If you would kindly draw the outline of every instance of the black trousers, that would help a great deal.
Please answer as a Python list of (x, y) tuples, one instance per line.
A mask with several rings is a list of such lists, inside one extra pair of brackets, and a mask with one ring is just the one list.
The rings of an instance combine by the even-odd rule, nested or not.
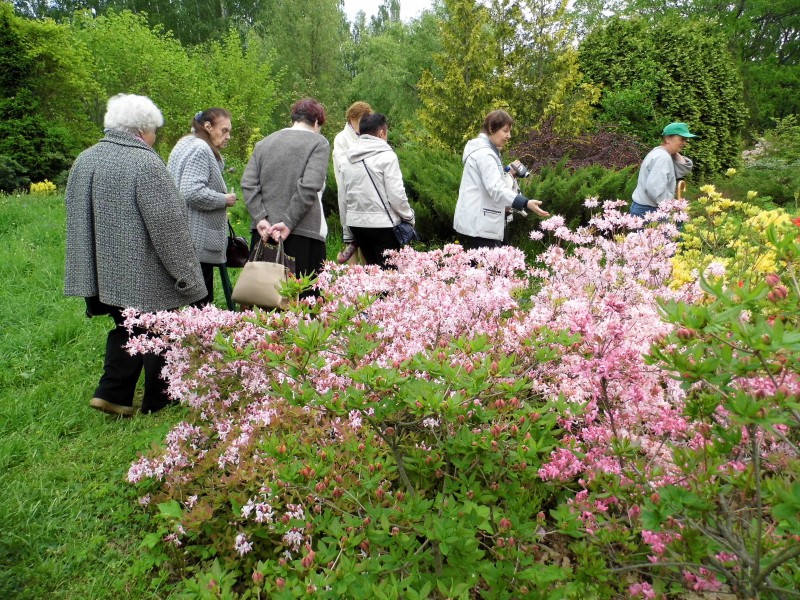
[(487, 238), (469, 236), (461, 234), (458, 234), (459, 238), (462, 242), (464, 247), (468, 250), (483, 248), (493, 248), (505, 246), (505, 241)]
[[(141, 412), (146, 413), (156, 412), (172, 402), (167, 394), (168, 385), (161, 377), (161, 372), (166, 363), (164, 355), (144, 354), (130, 355), (125, 348), (131, 336), (123, 325), (124, 318), (119, 307), (109, 307), (115, 326), (108, 334), (106, 345), (103, 374), (93, 396), (115, 404), (132, 407), (136, 387), (140, 374), (144, 370), (145, 381)], [(139, 328), (133, 328), (132, 336), (145, 334), (146, 330)]]
[(366, 264), (374, 264), (386, 269), (386, 257), (382, 254), (387, 250), (399, 250), (401, 247), (395, 238), (391, 227), (383, 228), (349, 227), (351, 230), (363, 254)]
[(191, 306), (200, 308), (213, 303), (214, 295), (213, 291), (214, 279), (214, 268), (219, 265), (201, 262), (200, 265), (204, 281), (207, 291), (207, 295), (203, 298), (191, 304)]

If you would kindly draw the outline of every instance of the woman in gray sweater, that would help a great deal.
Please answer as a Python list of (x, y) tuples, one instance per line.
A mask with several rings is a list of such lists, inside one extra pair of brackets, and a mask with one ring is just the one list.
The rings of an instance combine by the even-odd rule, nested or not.
[(319, 133), (326, 120), (325, 108), (316, 99), (306, 98), (296, 102), (291, 109), (292, 126), (272, 133), (257, 143), (242, 177), (241, 186), (252, 224), (252, 245), (256, 244), (259, 238), (265, 241), (283, 239), (285, 252), (296, 259), (297, 276), (314, 275), (320, 271), (326, 257), (327, 226), (322, 209), (321, 195), (325, 185), (330, 149), (329, 142)]
[(195, 114), (191, 126), (191, 134), (180, 139), (171, 152), (167, 167), (187, 205), (190, 231), (196, 252), (199, 259), (207, 292), (206, 296), (193, 305), (202, 306), (213, 303), (213, 268), (225, 263), (227, 243), (227, 209), (236, 203), (236, 194), (227, 192), (222, 173), (224, 163), (219, 151), (229, 143), (231, 129), (231, 113), (223, 108), (211, 108)]

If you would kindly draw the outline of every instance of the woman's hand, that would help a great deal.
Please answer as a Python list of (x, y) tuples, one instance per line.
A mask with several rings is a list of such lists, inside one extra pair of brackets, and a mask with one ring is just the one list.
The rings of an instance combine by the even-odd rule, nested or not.
[(286, 240), (291, 233), (292, 229), (287, 226), (282, 222), (280, 222), (273, 225), (269, 231), (269, 235), (276, 241)]
[(263, 219), (256, 224), (256, 229), (260, 236), (263, 242), (267, 242), (272, 227), (266, 219)]
[(542, 217), (550, 216), (550, 214), (540, 208), (541, 202), (542, 201), (531, 199), (526, 203), (526, 208), (530, 211), (539, 216)]
[(234, 206), (237, 200), (237, 197), (235, 193), (229, 193), (225, 195), (225, 203), (226, 207), (230, 207)]

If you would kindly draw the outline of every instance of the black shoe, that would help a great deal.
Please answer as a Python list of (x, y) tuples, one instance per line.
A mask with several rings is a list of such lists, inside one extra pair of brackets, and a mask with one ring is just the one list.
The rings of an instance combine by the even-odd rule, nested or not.
[(99, 410), (108, 414), (125, 417), (131, 417), (134, 413), (134, 408), (130, 406), (119, 405), (100, 398), (95, 397), (90, 400), (90, 407)]

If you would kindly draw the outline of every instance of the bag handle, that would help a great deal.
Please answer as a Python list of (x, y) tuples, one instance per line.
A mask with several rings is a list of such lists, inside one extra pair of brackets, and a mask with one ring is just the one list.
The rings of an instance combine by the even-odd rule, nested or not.
[(382, 205), (393, 228), (395, 225), (386, 205), (375, 182), (369, 169), (366, 164), (365, 159), (361, 161), (366, 171), (375, 190), (378, 195)]
[[(275, 263), (285, 266), (285, 254), (283, 242), (282, 237), (278, 242)], [(262, 260), (265, 245), (262, 239), (259, 237), (256, 248), (255, 252), (253, 255), (253, 260), (258, 261)]]
[(234, 238), (236, 237), (235, 231), (234, 230), (230, 222), (230, 221), (227, 222), (229, 233), (229, 237)]

